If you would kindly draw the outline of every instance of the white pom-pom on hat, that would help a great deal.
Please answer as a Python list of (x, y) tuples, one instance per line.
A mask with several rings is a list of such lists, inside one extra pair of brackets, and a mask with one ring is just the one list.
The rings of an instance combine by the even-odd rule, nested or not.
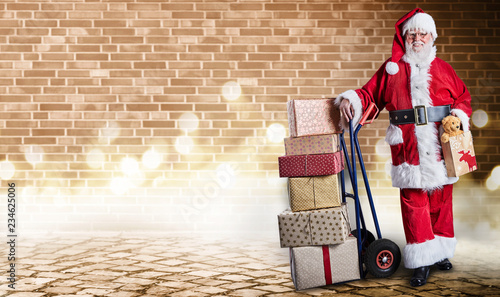
[(394, 62), (390, 61), (386, 64), (386, 66), (385, 68), (388, 74), (393, 75), (397, 73), (398, 73), (399, 69), (398, 64)]

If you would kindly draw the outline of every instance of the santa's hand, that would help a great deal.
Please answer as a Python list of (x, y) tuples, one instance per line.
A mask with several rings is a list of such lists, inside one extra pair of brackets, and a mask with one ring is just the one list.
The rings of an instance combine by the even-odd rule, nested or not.
[(352, 120), (354, 114), (354, 110), (349, 100), (347, 99), (343, 99), (341, 102), (340, 106), (339, 106), (341, 114), (346, 120), (348, 123), (351, 119)]

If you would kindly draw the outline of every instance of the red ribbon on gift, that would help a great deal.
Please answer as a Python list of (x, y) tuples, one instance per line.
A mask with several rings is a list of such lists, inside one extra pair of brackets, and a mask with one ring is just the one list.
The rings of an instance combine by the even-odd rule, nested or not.
[(332, 284), (333, 280), (332, 282), (331, 264), (330, 260), (329, 247), (328, 245), (323, 245), (322, 247), (323, 255), (324, 271), (326, 284), (324, 285), (328, 285)]

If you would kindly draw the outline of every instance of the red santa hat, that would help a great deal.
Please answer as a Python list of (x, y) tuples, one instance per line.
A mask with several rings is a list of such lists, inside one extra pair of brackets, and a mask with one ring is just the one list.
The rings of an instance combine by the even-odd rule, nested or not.
[(437, 33), (435, 23), (432, 17), (419, 8), (416, 8), (411, 11), (398, 20), (395, 25), (396, 32), (394, 36), (392, 51), (392, 56), (390, 60), (386, 65), (386, 71), (392, 75), (396, 74), (399, 70), (398, 63), (405, 53), (405, 45), (404, 36), (407, 31), (411, 29), (420, 29), (432, 35), (434, 40), (438, 37)]

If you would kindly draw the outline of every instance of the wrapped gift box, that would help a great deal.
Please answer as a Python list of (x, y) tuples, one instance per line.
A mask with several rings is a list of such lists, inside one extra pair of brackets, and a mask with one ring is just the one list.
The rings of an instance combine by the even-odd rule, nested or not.
[(317, 176), (337, 174), (344, 169), (343, 157), (340, 151), (332, 154), (299, 155), (295, 156), (283, 156), (278, 158), (279, 164), (279, 171), (280, 177), (294, 177)]
[(448, 177), (457, 177), (473, 171), (477, 169), (477, 165), (476, 160), (475, 153), (472, 140), (472, 136), (470, 130), (460, 135), (454, 136), (449, 138), (449, 142), (445, 143), (442, 143), (443, 154), (447, 170)]
[(290, 258), (291, 274), (293, 282), (297, 290), (312, 288), (342, 282), (360, 279), (358, 252), (356, 238), (350, 236), (344, 244), (319, 246), (295, 247), (290, 249)]
[(312, 135), (330, 134), (342, 132), (340, 125), (340, 111), (334, 104), (334, 99), (331, 98), (327, 99), (294, 99), (287, 102), (288, 120), (289, 124), (290, 136), (293, 137)]
[(350, 229), (347, 206), (344, 202), (341, 207), (330, 208), (318, 210), (310, 211), (294, 212), (287, 210), (278, 215), (281, 247), (294, 247), (316, 245), (341, 244), (349, 237)]
[(285, 155), (297, 155), (320, 154), (325, 154), (338, 152), (340, 149), (340, 145), (339, 134), (331, 134), (327, 135), (318, 135), (298, 137), (290, 137), (284, 139), (285, 151)]
[(341, 205), (340, 191), (339, 190), (338, 175), (334, 175), (307, 177), (292, 177), (288, 179), (288, 190), (290, 201), (290, 207), (293, 212), (307, 210), (319, 209), (324, 208), (337, 207)]

